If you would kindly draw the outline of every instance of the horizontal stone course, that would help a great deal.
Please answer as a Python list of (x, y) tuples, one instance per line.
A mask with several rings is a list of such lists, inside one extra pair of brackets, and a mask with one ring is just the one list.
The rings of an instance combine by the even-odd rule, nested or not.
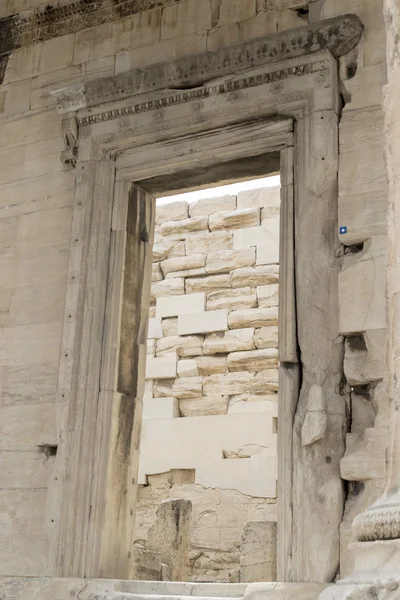
[(161, 269), (164, 277), (171, 273), (179, 272), (179, 275), (173, 275), (176, 276), (180, 276), (185, 274), (185, 271), (188, 271), (201, 268), (206, 265), (206, 255), (198, 254), (188, 256), (171, 258), (161, 262)]
[(163, 204), (157, 204), (156, 217), (156, 224), (161, 225), (165, 223), (165, 222), (169, 222), (187, 219), (189, 215), (189, 203), (186, 201), (176, 201), (172, 202)]
[(230, 250), (214, 252), (210, 252), (207, 256), (205, 268), (206, 272), (210, 274), (215, 273), (230, 272), (238, 266), (243, 267), (255, 265), (256, 259), (256, 255), (255, 248), (247, 248), (249, 249), (235, 250)]
[(274, 326), (278, 324), (278, 309), (275, 307), (271, 308), (259, 308), (244, 310), (233, 311), (229, 314), (228, 321), (228, 325), (230, 329), (244, 328), (249, 327), (255, 327)]
[(178, 316), (178, 335), (184, 335), (208, 333), (218, 331), (224, 331), (228, 329), (228, 310), (223, 309), (221, 310), (211, 311), (200, 313), (196, 313), (189, 315), (185, 315), (183, 314)]
[(269, 348), (265, 349), (261, 349), (239, 352), (234, 352), (229, 354), (227, 359), (229, 371), (260, 371), (266, 369), (274, 368), (276, 369), (278, 365), (278, 352), (276, 348)]
[(170, 297), (162, 298), (158, 298), (156, 304), (156, 317), (160, 319), (164, 317), (174, 317), (182, 314), (197, 313), (205, 310), (205, 304), (206, 298), (205, 293), (200, 293)]
[(163, 236), (173, 235), (177, 235), (178, 237), (182, 235), (182, 239), (192, 232), (204, 230), (208, 230), (208, 217), (199, 217), (193, 218), (184, 219), (180, 221), (175, 221), (165, 222), (161, 225), (160, 230)]
[(230, 212), (221, 212), (212, 214), (209, 219), (209, 227), (210, 231), (214, 231), (222, 229), (237, 229), (239, 228), (256, 226), (260, 225), (260, 218), (261, 216), (259, 208), (251, 208), (249, 209), (243, 209)]
[(212, 198), (206, 198), (198, 200), (190, 204), (189, 209), (189, 213), (190, 217), (208, 216), (220, 211), (235, 211), (237, 203), (236, 196), (230, 195), (225, 196)]
[(262, 266), (239, 268), (232, 271), (231, 276), (232, 288), (244, 287), (254, 287), (271, 284), (279, 282), (279, 265), (269, 265), (267, 266)]
[(213, 290), (226, 289), (231, 289), (231, 274), (221, 274), (219, 275), (210, 275), (203, 277), (196, 278), (192, 278), (186, 281), (185, 285), (187, 294), (192, 292)]
[(203, 353), (203, 346), (204, 336), (182, 336), (175, 335), (168, 337), (163, 337), (162, 339), (158, 339), (156, 343), (156, 356), (163, 356), (170, 353), (176, 353), (180, 357), (188, 357), (202, 355)]
[(209, 335), (207, 335), (203, 344), (203, 351), (205, 355), (212, 355), (222, 353), (227, 353), (237, 351), (250, 350), (255, 348), (254, 341), (254, 328), (247, 328), (245, 329), (238, 329), (222, 333), (216, 333)]

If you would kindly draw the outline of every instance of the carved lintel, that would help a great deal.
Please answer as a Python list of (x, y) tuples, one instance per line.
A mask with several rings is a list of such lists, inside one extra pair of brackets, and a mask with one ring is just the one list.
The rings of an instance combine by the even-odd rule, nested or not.
[(142, 70), (137, 69), (127, 72), (54, 91), (52, 94), (57, 103), (58, 110), (62, 113), (100, 105), (109, 102), (117, 102), (137, 95), (161, 90), (170, 91), (184, 88), (181, 95), (189, 94), (195, 88), (201, 91), (208, 82), (217, 83), (222, 77), (231, 75), (247, 69), (281, 63), (283, 72), (286, 60), (310, 55), (329, 50), (335, 58), (345, 54), (357, 45), (364, 27), (357, 15), (346, 15), (312, 25), (289, 30), (251, 41), (220, 49), (214, 52), (206, 52), (165, 63), (150, 66)]
[(62, 120), (62, 134), (63, 136), (65, 149), (61, 153), (60, 159), (63, 164), (70, 168), (75, 168), (76, 166), (78, 151), (78, 122), (76, 114), (72, 113), (68, 113)]

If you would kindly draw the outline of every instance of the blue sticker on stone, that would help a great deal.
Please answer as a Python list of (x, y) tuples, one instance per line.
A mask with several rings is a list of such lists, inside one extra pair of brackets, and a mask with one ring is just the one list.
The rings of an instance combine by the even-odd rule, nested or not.
[(347, 232), (347, 226), (342, 226), (339, 228), (340, 234), (346, 234)]

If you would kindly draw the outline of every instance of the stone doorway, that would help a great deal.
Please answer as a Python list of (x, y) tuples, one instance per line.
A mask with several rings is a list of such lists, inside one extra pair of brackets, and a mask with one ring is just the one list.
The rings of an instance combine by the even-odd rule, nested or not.
[[(152, 224), (154, 217), (153, 194), (224, 180), (224, 172), (252, 175), (280, 170), (282, 178), (282, 220), (285, 232), (279, 307), (287, 317), (280, 323), (280, 387), (284, 400), (279, 418), (279, 484), (278, 579), (282, 581), (331, 581), (336, 574), (339, 552), (339, 527), (343, 510), (343, 489), (338, 465), (343, 452), (343, 400), (340, 393), (342, 348), (335, 338), (337, 330), (337, 209), (338, 115), (340, 111), (336, 60), (327, 49), (332, 42), (337, 56), (357, 44), (362, 28), (351, 16), (336, 26), (340, 35), (332, 36), (331, 24), (323, 25), (320, 33), (314, 32), (315, 44), (302, 50), (303, 37), (284, 40), (271, 36), (277, 48), (289, 48), (286, 56), (268, 53), (271, 38), (241, 45), (216, 53), (211, 62), (209, 54), (149, 68), (144, 77), (129, 73), (55, 93), (64, 116), (64, 130), (72, 133), (77, 122), (79, 133), (75, 207), (71, 241), (69, 276), (66, 297), (67, 317), (64, 324), (58, 386), (60, 408), (59, 429), (65, 434), (58, 448), (54, 470), (68, 473), (68, 478), (49, 488), (48, 509), (51, 537), (52, 572), (61, 576), (130, 578), (132, 564), (133, 508), (126, 499), (134, 497), (144, 381), (137, 374), (144, 373), (151, 267)], [(76, 155), (73, 134), (65, 136), (68, 151)], [(204, 66), (217, 79), (203, 81)], [(125, 268), (130, 264), (137, 266), (135, 272)], [(323, 516), (315, 523), (315, 513)]]
[[(172, 567), (180, 564), (183, 570), (174, 572), (178, 580), (226, 582), (276, 581), (276, 504), (278, 400), (278, 307), (280, 179), (276, 176), (209, 188), (157, 200), (146, 374), (135, 537), (136, 580), (162, 578), (162, 553)], [(168, 549), (162, 550), (161, 538), (169, 520), (176, 521), (171, 511), (184, 511), (178, 536), (180, 547), (173, 549), (175, 536), (169, 532)], [(186, 517), (187, 501), (190, 505), (190, 515)]]

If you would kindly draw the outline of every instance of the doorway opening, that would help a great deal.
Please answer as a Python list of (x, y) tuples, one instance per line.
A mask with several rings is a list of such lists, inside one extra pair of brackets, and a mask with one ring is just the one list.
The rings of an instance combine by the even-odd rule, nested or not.
[(277, 581), (277, 488), (278, 374), (278, 321), (280, 177), (276, 175), (241, 181), (231, 184), (161, 197), (157, 199), (149, 327), (135, 531), (135, 578), (220, 582)]

